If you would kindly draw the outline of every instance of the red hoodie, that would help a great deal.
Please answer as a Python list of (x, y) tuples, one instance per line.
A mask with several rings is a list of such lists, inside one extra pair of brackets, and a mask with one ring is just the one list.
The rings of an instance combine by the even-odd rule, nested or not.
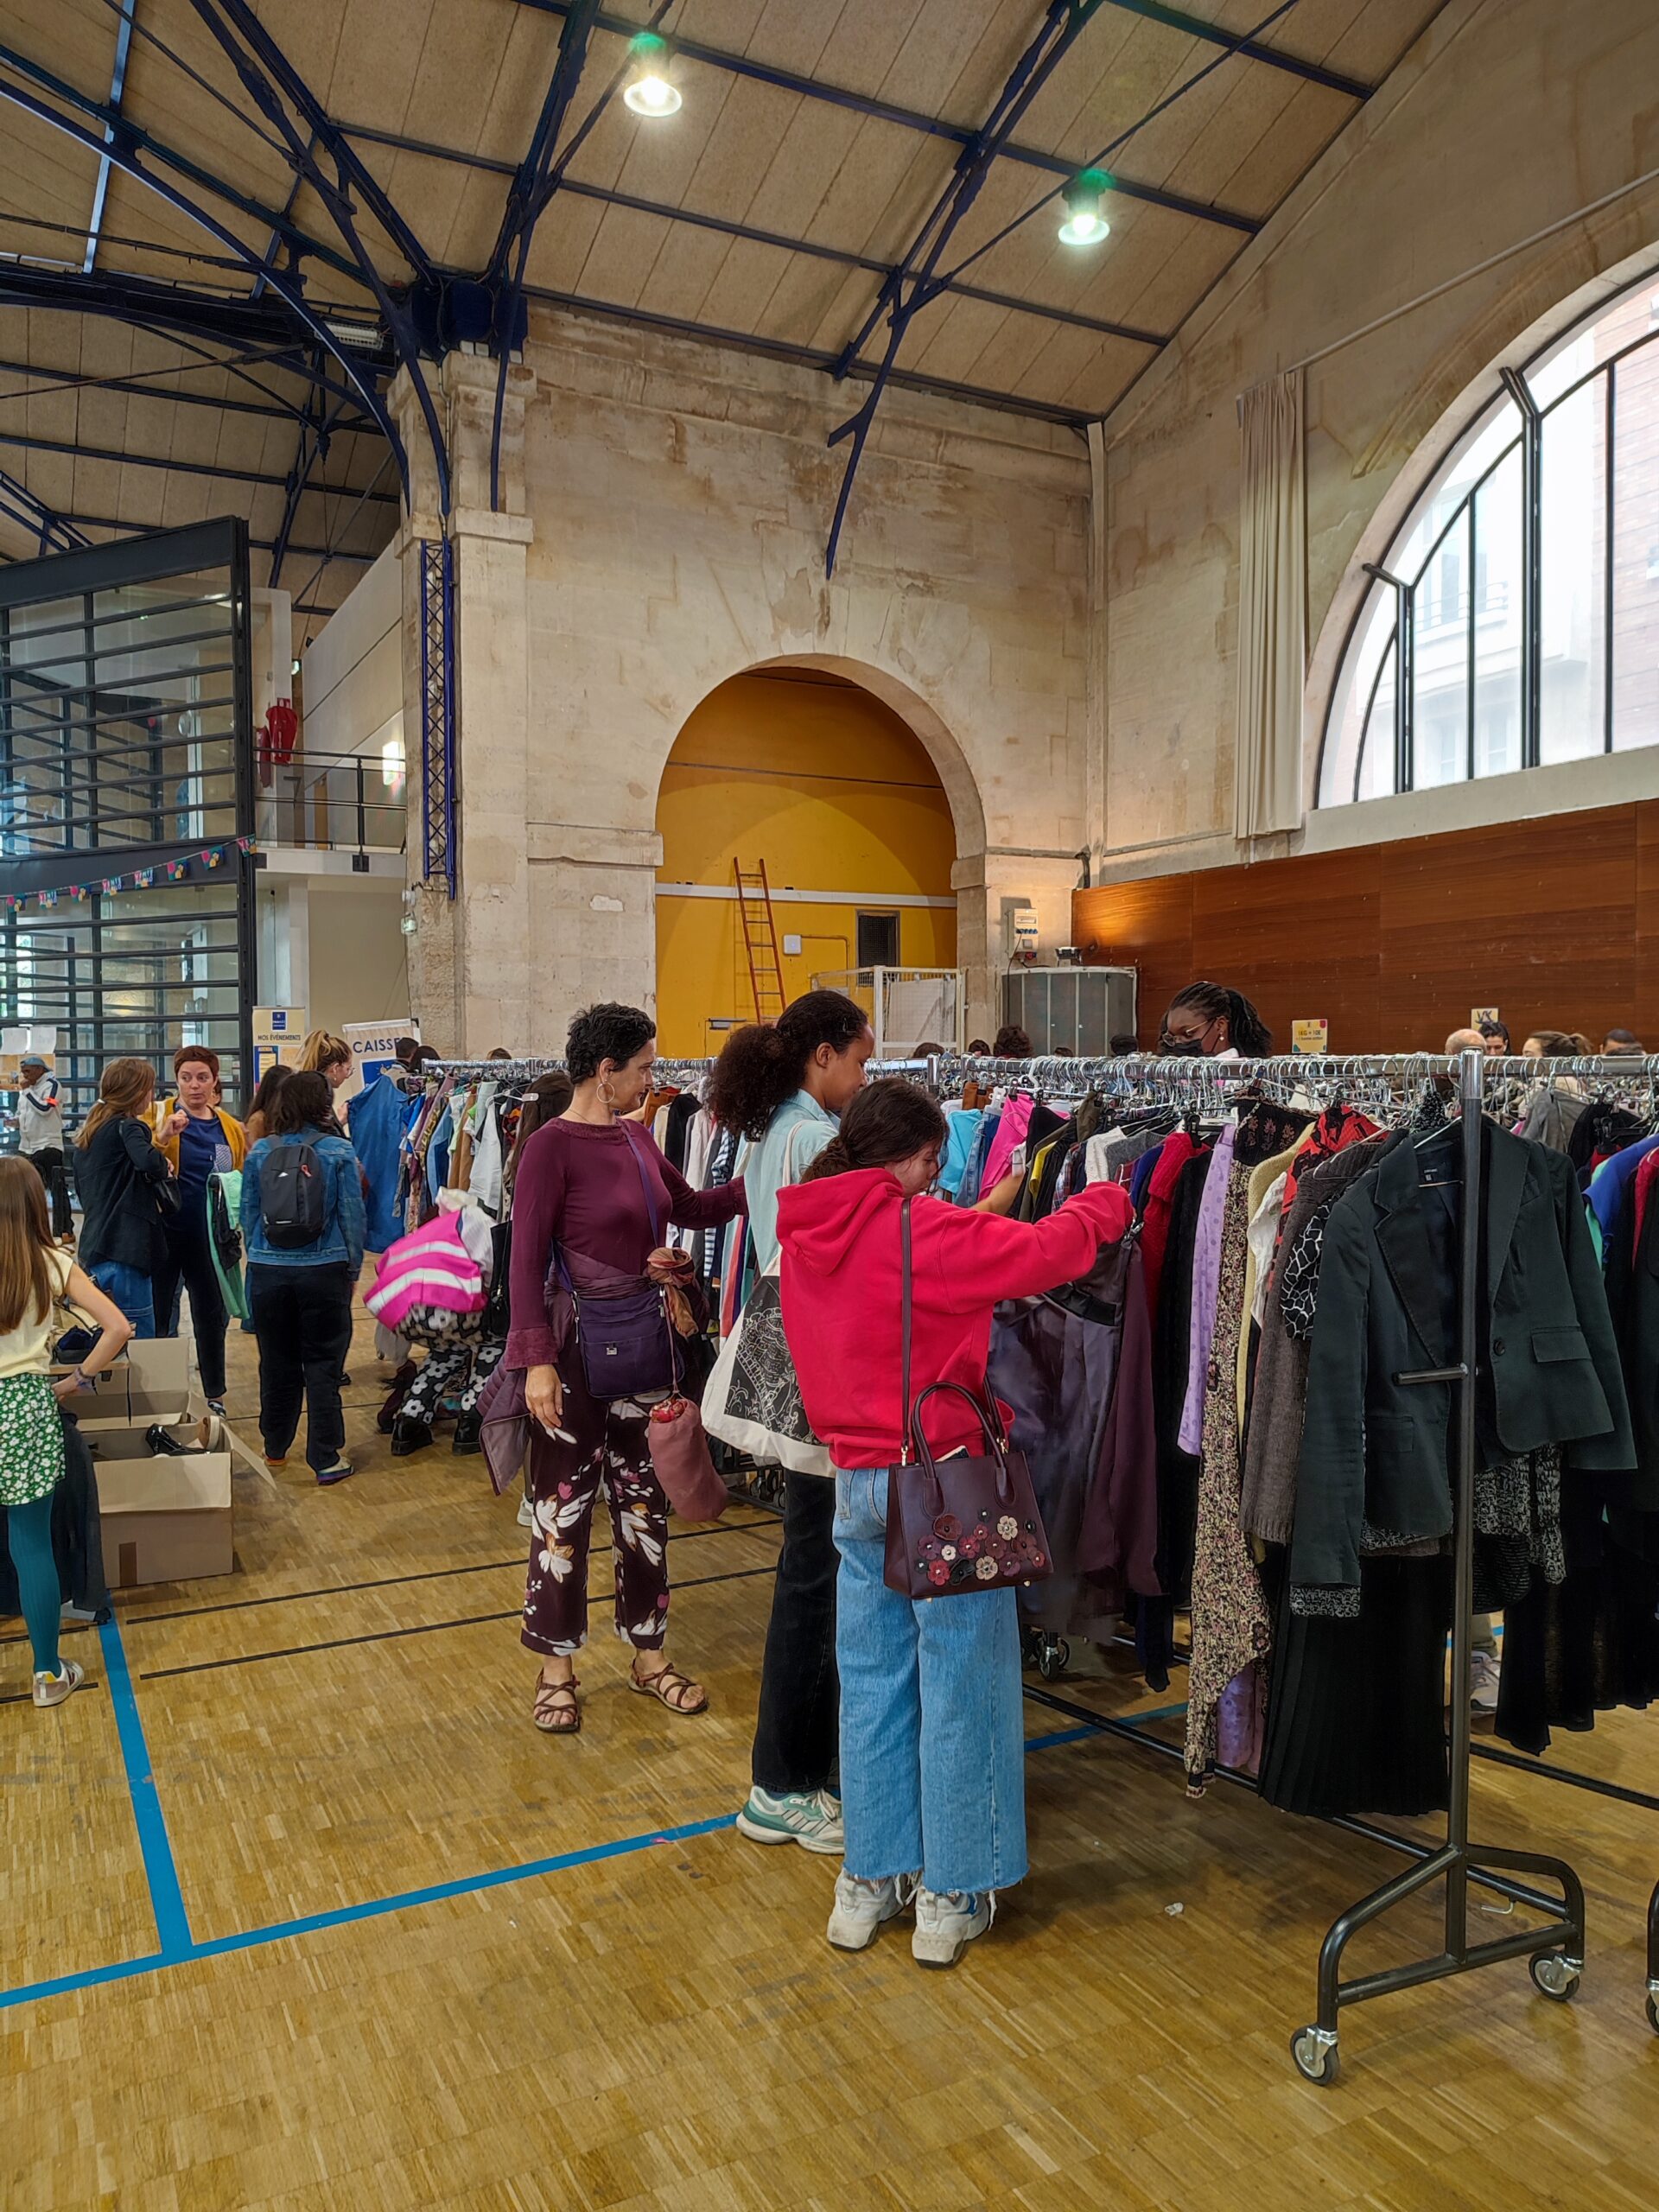
[[(882, 1468), (899, 1463), (902, 1448), (902, 1192), (896, 1177), (883, 1168), (828, 1176), (781, 1191), (779, 1204), (783, 1321), (809, 1418), (839, 1468)], [(1036, 1294), (1087, 1274), (1101, 1243), (1120, 1240), (1133, 1219), (1128, 1197), (1117, 1185), (1099, 1184), (1082, 1191), (1041, 1223), (1022, 1224), (924, 1197), (912, 1203), (912, 1397), (942, 1380), (983, 1391), (993, 1308), (999, 1300)], [(941, 1453), (976, 1443), (981, 1431), (961, 1398), (932, 1400), (924, 1414), (929, 1442)]]

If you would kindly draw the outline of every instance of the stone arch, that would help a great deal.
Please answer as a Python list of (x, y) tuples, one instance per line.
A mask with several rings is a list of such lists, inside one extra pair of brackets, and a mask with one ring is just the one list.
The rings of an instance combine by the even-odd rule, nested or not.
[(692, 712), (720, 685), (740, 676), (760, 674), (779, 669), (816, 671), (841, 678), (868, 691), (896, 714), (929, 754), (950, 804), (956, 831), (957, 861), (982, 861), (988, 842), (985, 814), (977, 781), (960, 744), (936, 709), (910, 683), (872, 663), (849, 654), (824, 653), (784, 653), (735, 665), (705, 685), (683, 712), (662, 755), (653, 808), (660, 803), (660, 784), (675, 741)]
[(956, 850), (951, 878), (957, 908), (957, 963), (964, 972), (969, 1020), (978, 1029), (995, 1015), (988, 937), (986, 811), (978, 781), (960, 741), (938, 710), (912, 683), (871, 661), (845, 652), (785, 652), (739, 662), (716, 675), (700, 669), (696, 696), (685, 703), (661, 753), (652, 804), (654, 823), (661, 819), (662, 785), (677, 741), (697, 709), (722, 686), (739, 678), (785, 670), (823, 674), (856, 687), (887, 708), (913, 737), (935, 771), (950, 813)]

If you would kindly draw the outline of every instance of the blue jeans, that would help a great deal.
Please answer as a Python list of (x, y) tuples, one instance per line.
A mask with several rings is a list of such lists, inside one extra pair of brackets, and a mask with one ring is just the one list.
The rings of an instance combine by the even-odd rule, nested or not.
[(136, 1338), (153, 1338), (157, 1334), (151, 1275), (127, 1263), (105, 1261), (92, 1264), (87, 1271), (94, 1283), (111, 1297), (132, 1325)]
[(840, 1557), (836, 1605), (836, 1649), (841, 1684), (841, 1777), (847, 1872), (870, 1881), (918, 1872), (934, 1892), (978, 1892), (1007, 1887), (1027, 1873), (1022, 1697), (1016, 1599), (1012, 1589), (913, 1602), (886, 1587), (884, 1572), (888, 1471), (837, 1471), (834, 1537)]

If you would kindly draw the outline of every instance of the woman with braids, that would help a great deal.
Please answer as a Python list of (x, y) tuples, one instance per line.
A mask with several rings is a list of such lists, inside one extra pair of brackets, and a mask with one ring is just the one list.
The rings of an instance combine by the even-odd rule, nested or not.
[[(799, 1187), (785, 1191), (779, 1205), (784, 1320), (809, 1415), (835, 1462), (833, 1535), (839, 1555), (836, 1637), (846, 1853), (826, 1934), (835, 1947), (860, 1950), (914, 1897), (913, 1957), (923, 1965), (948, 1967), (991, 1924), (995, 1894), (1026, 1873), (1020, 1640), (1014, 1589), (964, 1592), (919, 1603), (886, 1586), (884, 1567), (890, 1482), (900, 1479), (911, 1408), (903, 1403), (903, 1208), (911, 1203), (912, 1403), (942, 1382), (984, 1397), (992, 1313), (998, 1300), (1033, 1296), (1089, 1273), (1101, 1243), (1122, 1237), (1132, 1218), (1127, 1193), (1109, 1182), (1085, 1187), (1040, 1223), (1022, 1224), (928, 1197), (947, 1128), (939, 1108), (917, 1086), (887, 1079), (859, 1092)], [(941, 1459), (961, 1448), (980, 1449), (977, 1416), (958, 1395), (937, 1398), (925, 1414), (928, 1441)]]
[[(736, 1821), (741, 1834), (762, 1845), (798, 1843), (812, 1853), (837, 1855), (842, 1845), (840, 1805), (832, 1788), (836, 1769), (838, 1694), (835, 1660), (836, 1550), (833, 1535), (834, 1487), (819, 1475), (785, 1471), (783, 1538), (765, 1652), (752, 1761), (752, 1791)], [(842, 1113), (860, 1091), (875, 1040), (864, 1009), (840, 993), (817, 989), (791, 1003), (775, 1023), (749, 1025), (729, 1038), (715, 1071), (707, 1102), (716, 1122), (747, 1140), (736, 1166), (745, 1182), (755, 1273), (763, 1274), (778, 1263), (778, 1207), (780, 1191), (798, 1181), (836, 1136)]]
[(1159, 1048), (1165, 1055), (1232, 1059), (1262, 1057), (1272, 1052), (1272, 1035), (1253, 1004), (1239, 992), (1211, 982), (1198, 980), (1188, 985), (1172, 1001), (1163, 1020)]
[(607, 1335), (632, 1328), (646, 1286), (678, 1281), (681, 1258), (660, 1249), (667, 1223), (696, 1229), (720, 1226), (743, 1211), (747, 1194), (741, 1177), (720, 1190), (696, 1192), (630, 1117), (650, 1092), (656, 1023), (639, 1008), (607, 1002), (578, 1014), (569, 1027), (565, 1061), (574, 1095), (563, 1113), (541, 1123), (518, 1150), (513, 1179), (506, 1367), (524, 1370), (524, 1400), (531, 1423), (527, 1475), (534, 1517), (522, 1641), (543, 1657), (531, 1716), (543, 1732), (575, 1734), (582, 1726), (573, 1659), (588, 1637), (588, 1555), (594, 1505), (603, 1488), (612, 1519), (615, 1630), (634, 1649), (629, 1687), (683, 1717), (707, 1711), (703, 1686), (667, 1664), (664, 1651), (669, 1605), (667, 1503), (649, 1456), (649, 1403), (671, 1389), (671, 1355), (664, 1336), (660, 1386), (632, 1382), (633, 1395), (610, 1395), (603, 1366)]

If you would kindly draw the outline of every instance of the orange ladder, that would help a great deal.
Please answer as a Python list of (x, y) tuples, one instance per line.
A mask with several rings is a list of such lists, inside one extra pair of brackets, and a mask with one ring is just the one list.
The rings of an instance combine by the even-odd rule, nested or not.
[(776, 921), (764, 859), (754, 870), (746, 870), (739, 859), (734, 862), (743, 944), (747, 953), (756, 1020), (774, 1021), (783, 1012), (785, 1001)]

